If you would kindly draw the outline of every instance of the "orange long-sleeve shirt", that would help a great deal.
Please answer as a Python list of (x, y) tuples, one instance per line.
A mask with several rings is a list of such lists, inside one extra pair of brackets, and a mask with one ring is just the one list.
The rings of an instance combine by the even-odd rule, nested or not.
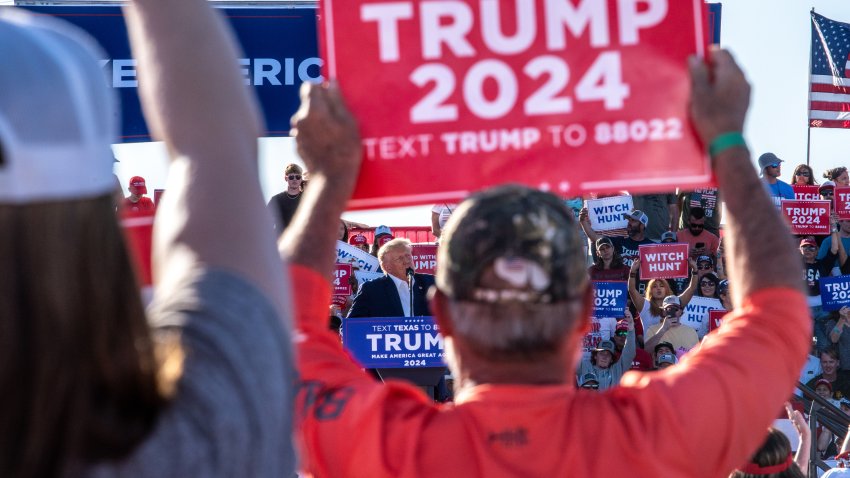
[(769, 425), (792, 390), (810, 345), (811, 327), (804, 295), (792, 289), (763, 290), (748, 298), (738, 310), (726, 316), (724, 324), (699, 350), (688, 355), (679, 365), (660, 373), (626, 373), (620, 386), (603, 393), (575, 390), (571, 384), (552, 386), (512, 385), (480, 385), (459, 393), (453, 406), (431, 404), (417, 388), (402, 382), (377, 383), (348, 358), (335, 335), (325, 328), (331, 287), (315, 270), (295, 265), (291, 269), (295, 286), (298, 363), (302, 381), (296, 409), (302, 469), (316, 477), (384, 477), (405, 478), (443, 476), (474, 477), (598, 476), (613, 477), (723, 477), (746, 460), (761, 443)]

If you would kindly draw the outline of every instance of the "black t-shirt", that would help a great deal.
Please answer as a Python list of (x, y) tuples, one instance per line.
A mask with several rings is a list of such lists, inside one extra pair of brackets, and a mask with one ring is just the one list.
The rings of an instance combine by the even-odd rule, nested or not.
[[(850, 372), (838, 370), (836, 380), (832, 382), (833, 399), (839, 400), (845, 397), (850, 397)], [(813, 390), (814, 390), (817, 381), (823, 378), (823, 374), (820, 374), (810, 380), (805, 385)]]
[(281, 234), (291, 221), (300, 201), (301, 193), (296, 196), (291, 196), (285, 191), (272, 197), (269, 202), (268, 207), (274, 219), (274, 230), (277, 236)]
[(645, 237), (642, 241), (636, 241), (628, 237), (610, 237), (615, 249), (619, 252), (622, 257), (624, 264), (631, 267), (635, 259), (639, 258), (639, 245), (656, 244), (655, 242)]
[(836, 256), (828, 253), (826, 257), (821, 260), (817, 260), (813, 263), (808, 263), (804, 262), (804, 279), (809, 297), (810, 296), (820, 296), (819, 282), (820, 276), (829, 276), (831, 270), (834, 265)]

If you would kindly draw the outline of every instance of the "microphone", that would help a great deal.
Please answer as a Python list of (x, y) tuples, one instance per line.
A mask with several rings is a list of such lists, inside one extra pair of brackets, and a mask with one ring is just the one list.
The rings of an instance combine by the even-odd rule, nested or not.
[(414, 305), (413, 283), (414, 279), (414, 269), (409, 266), (406, 270), (407, 279), (409, 292), (409, 304), (410, 316), (415, 316)]

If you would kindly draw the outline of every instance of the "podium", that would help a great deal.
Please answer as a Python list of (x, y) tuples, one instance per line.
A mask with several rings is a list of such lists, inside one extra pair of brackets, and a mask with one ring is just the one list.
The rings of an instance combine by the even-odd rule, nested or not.
[(447, 371), (447, 367), (422, 367), (420, 368), (379, 368), (375, 369), (382, 380), (390, 379), (388, 378), (406, 380), (424, 388), (429, 397), (434, 398), (436, 386)]

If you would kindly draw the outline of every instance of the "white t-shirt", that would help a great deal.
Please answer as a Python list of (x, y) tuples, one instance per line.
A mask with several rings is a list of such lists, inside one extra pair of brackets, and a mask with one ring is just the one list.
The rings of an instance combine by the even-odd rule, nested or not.
[(650, 313), (651, 302), (649, 299), (645, 299), (644, 304), (640, 312), (640, 318), (643, 325), (644, 334), (645, 336), (650, 327), (661, 322), (662, 317), (658, 315), (654, 315)]
[(438, 223), (441, 229), (444, 227), (448, 219), (456, 208), (458, 204), (450, 203), (445, 203), (441, 204), (435, 204), (432, 209), (432, 212), (439, 214)]

